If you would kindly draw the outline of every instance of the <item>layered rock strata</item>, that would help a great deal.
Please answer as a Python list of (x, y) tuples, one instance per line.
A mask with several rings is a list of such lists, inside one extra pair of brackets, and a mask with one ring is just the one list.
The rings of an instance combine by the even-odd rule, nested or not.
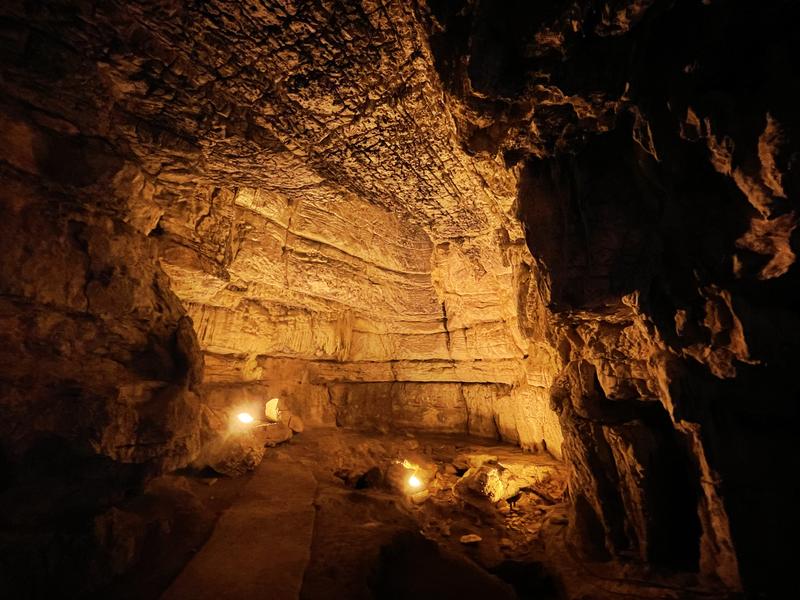
[[(790, 502), (782, 474), (798, 471), (789, 423), (796, 414), (798, 347), (796, 95), (794, 7), (777, 1), (757, 13), (726, 2), (611, 1), (495, 2), (173, 2), (6, 3), (1, 10), (4, 214), (3, 307), (7, 340), (2, 378), (10, 466), (40, 433), (88, 445), (87, 453), (120, 464), (174, 469), (197, 453), (201, 390), (207, 407), (233, 408), (279, 396), (307, 422), (379, 428), (418, 427), (496, 436), (564, 454), (571, 468), (572, 538), (588, 557), (644, 562), (701, 575), (731, 588), (767, 592), (787, 583), (772, 571), (788, 572)], [(207, 367), (200, 385), (200, 347)]]
[(797, 73), (788, 58), (797, 54), (797, 42), (788, 25), (797, 15), (788, 3), (772, 3), (757, 10), (724, 2), (574, 2), (497, 4), (481, 2), (429, 3), (428, 23), (435, 60), (464, 146), (477, 155), (500, 155), (519, 173), (518, 204), (539, 285), (527, 308), (546, 305), (544, 335), (558, 350), (561, 367), (550, 394), (565, 434), (564, 454), (572, 465), (573, 539), (592, 557), (627, 556), (714, 576), (730, 587), (777, 594), (797, 587), (788, 574), (793, 513), (779, 473), (797, 471), (797, 455), (784, 419), (796, 415), (798, 347), (797, 192)]
[(97, 205), (96, 197), (114, 198), (113, 174), (122, 162), (105, 143), (76, 135), (66, 122), (36, 111), (24, 114), (7, 105), (2, 110), (0, 213), (0, 474), (0, 586), (13, 597), (49, 597), (59, 588), (70, 595), (87, 593), (127, 569), (126, 559), (146, 534), (124, 521), (114, 507), (130, 495), (140, 493), (150, 477), (185, 466), (200, 451), (200, 398), (196, 390), (202, 379), (202, 355), (191, 321), (158, 263), (158, 248), (116, 214)]

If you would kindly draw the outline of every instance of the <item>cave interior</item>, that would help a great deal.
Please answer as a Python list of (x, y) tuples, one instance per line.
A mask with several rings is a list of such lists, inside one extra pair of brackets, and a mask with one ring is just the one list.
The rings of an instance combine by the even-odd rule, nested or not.
[(797, 264), (800, 167), (799, 5), (793, 1), (677, 0), (5, 0), (0, 8), (0, 594), (10, 598), (218, 599), (756, 599), (800, 597), (797, 574), (800, 276)]

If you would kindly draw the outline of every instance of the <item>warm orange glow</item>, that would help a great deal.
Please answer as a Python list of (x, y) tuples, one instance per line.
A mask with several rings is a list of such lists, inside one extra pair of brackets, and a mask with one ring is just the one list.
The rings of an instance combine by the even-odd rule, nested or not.
[(415, 475), (411, 475), (408, 480), (408, 485), (412, 488), (416, 489), (422, 486), (422, 481)]
[(237, 415), (237, 419), (242, 423), (248, 424), (253, 422), (254, 420), (253, 416), (250, 414), (246, 412), (242, 412)]
[(280, 408), (279, 406), (280, 402), (280, 398), (271, 398), (265, 405), (265, 415), (267, 419), (271, 422), (280, 422)]

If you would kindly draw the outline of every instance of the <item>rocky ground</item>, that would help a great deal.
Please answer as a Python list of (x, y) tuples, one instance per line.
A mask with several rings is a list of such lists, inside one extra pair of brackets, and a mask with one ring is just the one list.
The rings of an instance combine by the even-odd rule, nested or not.
[[(798, 498), (796, 432), (800, 392), (799, 140), (798, 3), (712, 0), (446, 0), (203, 1), (154, 0), (6, 0), (0, 10), (0, 585), (22, 597), (47, 598), (103, 589), (138, 556), (149, 555), (171, 517), (127, 517), (130, 503), (151, 498), (161, 477), (203, 460), (231, 473), (257, 465), (261, 453), (216, 456), (227, 440), (229, 409), (279, 396), (308, 424), (488, 436), (563, 458), (569, 472), (568, 540), (584, 561), (686, 571), (758, 597), (800, 597), (794, 572)], [(410, 519), (440, 505), (453, 473), (432, 482), (428, 501), (406, 508)], [(164, 491), (164, 516), (187, 507)], [(480, 554), (493, 545), (488, 533), (473, 549)]]
[[(299, 597), (309, 600), (333, 598), (585, 598), (728, 598), (694, 575), (680, 575), (606, 563), (587, 564), (578, 560), (565, 537), (567, 522), (566, 467), (545, 453), (531, 454), (516, 447), (464, 436), (416, 433), (383, 434), (318, 427), (293, 437), (291, 441), (267, 450), (263, 462), (250, 478), (213, 478), (210, 473), (182, 475), (182, 485), (192, 489), (201, 506), (216, 501), (221, 516), (208, 542), (182, 558), (189, 561), (163, 598), (217, 598), (228, 592), (238, 599), (259, 598), (270, 592), (276, 600)], [(150, 586), (132, 585), (137, 575), (124, 581), (125, 598), (156, 597), (154, 581), (165, 582), (176, 573), (174, 558), (166, 567), (149, 571)], [(412, 474), (421, 481), (418, 489), (407, 485)]]

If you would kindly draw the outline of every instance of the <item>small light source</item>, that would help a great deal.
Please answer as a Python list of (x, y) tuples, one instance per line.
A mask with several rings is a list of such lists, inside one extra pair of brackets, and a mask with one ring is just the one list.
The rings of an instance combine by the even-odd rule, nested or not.
[(416, 489), (422, 486), (422, 481), (415, 475), (411, 475), (408, 479), (408, 485), (412, 488)]
[(252, 415), (246, 412), (242, 412), (237, 415), (237, 419), (242, 423), (249, 424), (247, 423), (251, 423), (255, 420), (254, 419)]

